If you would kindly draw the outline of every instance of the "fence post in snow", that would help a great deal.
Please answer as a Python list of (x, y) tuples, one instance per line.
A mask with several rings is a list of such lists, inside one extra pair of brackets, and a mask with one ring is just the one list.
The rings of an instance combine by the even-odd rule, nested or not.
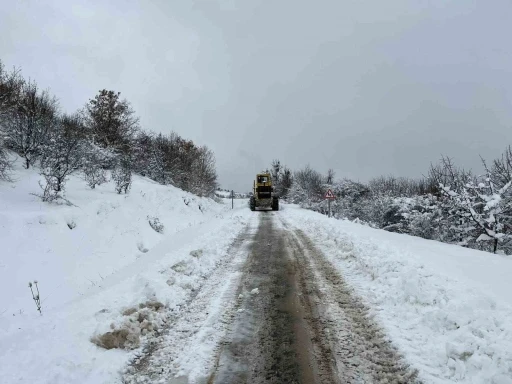
[(231, 191), (232, 205), (232, 209), (234, 209), (234, 190)]

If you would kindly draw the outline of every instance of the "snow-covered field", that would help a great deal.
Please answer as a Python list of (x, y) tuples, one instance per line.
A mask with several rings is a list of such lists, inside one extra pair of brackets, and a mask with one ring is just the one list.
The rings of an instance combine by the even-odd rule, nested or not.
[[(117, 195), (111, 182), (92, 190), (78, 177), (72, 176), (66, 186), (66, 197), (73, 205), (45, 204), (30, 193), (40, 193), (37, 170), (24, 170), (16, 166), (13, 183), (0, 182), (0, 238), (1, 246), (0, 271), (0, 383), (111, 383), (119, 381), (120, 371), (133, 354), (118, 349), (104, 350), (90, 342), (92, 336), (120, 328), (135, 315), (148, 316), (154, 328), (165, 319), (159, 312), (151, 312), (143, 303), (162, 303), (169, 310), (177, 309), (226, 255), (227, 248), (245, 224), (244, 216), (250, 214), (243, 201), (239, 202), (243, 207), (231, 211), (231, 206), (216, 203), (209, 199), (203, 199), (172, 187), (160, 185), (142, 177), (135, 177), (129, 195)], [(36, 309), (27, 283), (38, 280), (42, 304), (42, 317)], [(156, 217), (163, 228), (160, 234), (150, 226), (149, 221), (155, 222)], [(125, 309), (138, 310), (132, 317), (121, 315)]]
[(421, 379), (428, 383), (449, 383), (453, 382), (507, 384), (512, 383), (512, 258), (468, 249), (410, 236), (386, 232), (346, 221), (331, 219), (316, 213), (287, 205), (283, 217), (291, 226), (301, 229), (314, 241), (371, 309), (372, 313), (410, 363), (419, 370)]

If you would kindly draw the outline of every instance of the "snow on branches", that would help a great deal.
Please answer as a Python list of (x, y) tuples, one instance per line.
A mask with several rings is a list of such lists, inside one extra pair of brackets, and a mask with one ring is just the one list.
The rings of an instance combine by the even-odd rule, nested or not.
[(436, 180), (443, 198), (443, 205), (449, 214), (448, 218), (453, 219), (450, 227), (461, 235), (460, 244), (466, 246), (469, 242), (490, 243), (494, 254), (498, 251), (499, 244), (508, 245), (512, 237), (510, 230), (510, 215), (512, 208), (510, 196), (512, 180), (510, 179), (501, 185), (496, 184), (492, 169), (487, 168), (486, 161), (482, 161), (486, 172), (482, 175), (474, 175), (470, 172), (455, 167), (451, 159), (443, 157), (440, 165), (431, 167), (430, 176)]

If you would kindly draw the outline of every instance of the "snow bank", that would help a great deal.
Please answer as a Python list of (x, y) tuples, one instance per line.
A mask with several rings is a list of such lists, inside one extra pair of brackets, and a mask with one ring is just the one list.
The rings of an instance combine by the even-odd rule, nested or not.
[[(46, 204), (30, 193), (41, 193), (38, 183), (40, 177), (35, 170), (18, 169), (14, 176), (18, 182), (0, 184), (0, 240), (4, 257), (0, 260), (0, 270), (6, 274), (0, 281), (0, 301), (3, 305), (2, 310), (11, 316), (34, 311), (34, 305), (27, 286), (29, 281), (38, 280), (44, 308), (48, 311), (86, 292), (88, 288), (101, 285), (104, 278), (141, 257), (167, 236), (210, 219), (225, 208), (209, 199), (202, 199), (173, 187), (163, 186), (144, 178), (135, 176), (131, 192), (127, 195), (116, 195), (112, 182), (102, 185), (93, 190), (89, 189), (84, 181), (77, 177), (72, 177), (66, 185), (66, 196), (74, 206)], [(150, 225), (156, 218), (163, 226), (163, 233), (158, 233)]]
[[(143, 342), (146, 333), (163, 324), (166, 311), (177, 311), (224, 257), (230, 244), (245, 224), (246, 206), (233, 210), (210, 199), (200, 198), (173, 187), (163, 186), (141, 177), (135, 177), (129, 195), (117, 195), (111, 182), (90, 190), (80, 178), (72, 176), (66, 186), (66, 197), (73, 205), (45, 204), (30, 193), (40, 193), (37, 171), (17, 169), (14, 175), (15, 183), (0, 182), (0, 240), (3, 248), (0, 263), (0, 383), (119, 383), (120, 372), (134, 352), (116, 349), (106, 350), (93, 345), (91, 338), (122, 327), (126, 322), (145, 315), (147, 321), (135, 322), (138, 328), (132, 329)], [(27, 284), (37, 279), (42, 301), (42, 317), (36, 310)], [(166, 309), (150, 311), (152, 303), (162, 303)], [(162, 225), (160, 232), (155, 231), (155, 222)]]
[(303, 230), (312, 238), (371, 309), (371, 312), (385, 329), (395, 345), (402, 351), (410, 363), (420, 371), (420, 378), (428, 383), (445, 383), (450, 382), (512, 384), (512, 258), (374, 229), (346, 221), (331, 219), (316, 213), (288, 205), (286, 213), (281, 216), (294, 226)]

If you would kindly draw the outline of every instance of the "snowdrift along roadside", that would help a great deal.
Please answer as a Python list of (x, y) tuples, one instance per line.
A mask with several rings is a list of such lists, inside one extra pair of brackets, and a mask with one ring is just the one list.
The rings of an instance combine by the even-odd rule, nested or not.
[[(66, 197), (73, 205), (45, 204), (31, 193), (40, 193), (37, 171), (17, 168), (13, 177), (17, 180), (12, 183), (0, 182), (0, 240), (3, 246), (0, 261), (0, 383), (114, 383), (120, 381), (120, 372), (134, 353), (116, 349), (104, 350), (91, 343), (91, 336), (110, 331), (128, 320), (122, 312), (152, 302), (162, 303), (169, 310), (178, 310), (193, 290), (198, 288), (226, 255), (229, 245), (245, 225), (244, 217), (249, 211), (241, 201), (242, 208), (235, 209), (172, 187), (160, 185), (142, 177), (135, 177), (129, 195), (117, 195), (111, 182), (90, 190), (79, 177), (72, 176), (66, 185)], [(37, 312), (27, 282), (37, 280), (41, 294), (43, 316)], [(165, 314), (154, 313), (154, 325), (165, 320)], [(159, 234), (150, 224), (162, 224)]]
[(293, 227), (301, 229), (314, 241), (366, 303), (377, 320), (413, 367), (419, 370), (421, 379), (428, 383), (479, 383), (512, 384), (512, 258), (375, 229), (346, 221), (331, 219), (317, 213), (287, 205), (280, 216)]

